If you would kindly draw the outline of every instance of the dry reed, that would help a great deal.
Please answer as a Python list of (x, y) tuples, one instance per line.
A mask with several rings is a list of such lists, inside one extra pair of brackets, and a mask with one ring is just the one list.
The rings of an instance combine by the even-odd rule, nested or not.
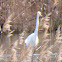
[[(61, 45), (62, 41), (62, 35), (60, 29), (61, 28), (59, 24), (59, 26), (57, 30), (56, 35), (54, 39), (54, 44), (49, 46), (48, 43), (52, 40), (48, 37), (50, 37), (50, 33), (48, 33), (48, 30), (50, 26), (50, 17), (52, 13), (48, 13), (45, 17), (42, 18), (40, 22), (40, 25), (41, 29), (40, 27), (41, 31), (43, 27), (45, 29), (44, 34), (42, 40), (41, 51), (39, 52), (40, 54), (38, 58), (38, 62), (50, 62), (52, 56), (51, 55), (53, 54), (52, 49), (58, 48), (56, 49), (58, 49), (57, 56), (55, 61), (58, 62), (62, 62), (62, 43)], [(0, 60), (4, 60), (4, 52), (7, 52), (6, 56), (7, 55), (9, 51), (11, 53), (8, 60), (8, 57), (6, 60), (9, 62), (33, 62), (33, 56), (34, 48), (32, 48), (31, 43), (27, 48), (24, 42), (24, 35), (26, 31), (24, 30), (20, 35), (18, 40), (17, 40), (10, 45), (9, 49), (5, 50), (5, 51), (1, 48), (3, 48), (1, 45), (0, 50)], [(20, 6), (25, 7), (23, 9), (25, 9), (24, 12), (23, 10), (21, 11), (22, 17), (21, 18), (22, 21), (26, 19), (26, 22), (28, 18), (28, 20), (33, 16), (30, 16), (34, 13), (30, 14), (32, 13), (28, 14), (28, 10), (27, 12), (28, 9), (30, 8), (31, 10), (29, 12), (32, 11), (33, 13), (34, 9), (33, 11), (32, 6), (33, 6), (37, 5), (37, 1), (33, 0), (31, 2), (31, 0), (28, 2), (28, 0), (24, 1), (23, 2), (21, 1), (22, 4)], [(3, 32), (6, 32), (8, 29), (9, 33), (8, 31), (8, 37), (11, 37), (13, 32), (15, 31), (11, 31), (10, 27), (11, 27), (10, 23), (13, 21), (11, 20), (14, 15), (14, 13), (10, 14), (12, 15), (9, 15), (3, 26)], [(16, 56), (18, 51), (19, 50), (16, 50), (20, 48), (17, 46), (22, 45), (23, 46), (21, 51), (20, 49), (20, 54), (19, 55), (21, 56), (18, 57)], [(54, 3), (54, 7), (58, 4), (56, 3), (60, 1), (58, 0), (54, 0), (55, 2)], [(18, 12), (17, 16), (18, 14), (18, 16), (15, 17), (14, 20), (17, 18), (21, 17), (20, 16), (19, 12), (18, 11), (15, 12)], [(28, 4), (27, 9), (27, 10), (25, 8), (26, 5), (27, 4)], [(23, 17), (25, 19), (22, 20)], [(17, 5), (15, 6), (18, 6), (18, 2)], [(15, 3), (14, 6), (16, 3), (15, 1)], [(39, 49), (35, 50), (36, 51)], [(26, 13), (25, 11), (25, 10), (26, 10)], [(58, 46), (59, 44), (59, 48)], [(47, 4), (46, 5), (47, 7)], [(28, 16), (30, 17), (27, 17)]]
[(4, 55), (3, 57), (4, 51), (2, 49), (3, 45), (1, 45), (0, 48), (0, 61), (3, 60), (4, 60)]
[(56, 36), (56, 41), (55, 39), (56, 43), (56, 46), (57, 44), (59, 48), (58, 49), (57, 57), (56, 58), (57, 62), (62, 62), (62, 34), (60, 28), (62, 27), (59, 25)]
[(57, 62), (62, 62), (62, 44), (60, 44), (59, 50), (57, 51), (59, 51), (56, 58)]
[(17, 60), (16, 53), (17, 53), (16, 49), (12, 49), (12, 52), (10, 57), (9, 58), (9, 62), (17, 62)]
[(61, 36), (60, 31), (61, 33), (60, 29), (60, 25), (59, 25), (57, 30), (56, 33), (54, 40), (55, 44), (54, 42), (54, 46), (55, 46), (60, 43), (61, 43)]
[(20, 34), (19, 39), (19, 44), (21, 44), (22, 45), (24, 41), (24, 36), (26, 32), (27, 31), (24, 31)]
[(21, 62), (32, 62), (33, 57), (32, 59), (33, 53), (33, 49), (31, 45), (31, 43), (26, 49), (26, 46), (24, 46), (20, 54), (21, 54), (20, 57)]
[(14, 15), (14, 13), (10, 14), (12, 15), (9, 15), (3, 26), (3, 32), (4, 32), (8, 31), (6, 30), (11, 31), (10, 28), (11, 27), (10, 22), (13, 22), (11, 20)]
[(52, 54), (51, 50), (52, 46), (51, 45), (49, 49), (48, 47), (48, 43), (52, 40), (49, 38), (50, 34), (49, 32), (48, 34), (48, 30), (50, 26), (50, 17), (51, 13), (48, 14), (43, 18), (40, 20), (43, 22), (42, 27), (45, 28), (44, 34), (43, 37), (41, 49), (40, 54), (38, 58), (38, 61), (41, 62), (48, 62), (51, 58), (51, 54)]
[(49, 29), (50, 25), (50, 17), (52, 13), (48, 13), (45, 17), (41, 18), (40, 25), (40, 29), (41, 31), (43, 27), (45, 30)]

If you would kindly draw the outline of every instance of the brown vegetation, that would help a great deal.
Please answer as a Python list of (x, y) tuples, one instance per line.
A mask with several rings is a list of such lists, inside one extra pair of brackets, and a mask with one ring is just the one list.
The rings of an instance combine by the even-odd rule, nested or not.
[[(0, 23), (3, 24), (4, 24), (2, 30), (4, 32), (8, 31), (7, 34), (8, 32), (7, 36), (10, 38), (13, 34), (12, 34), (14, 31), (23, 32), (19, 34), (19, 38), (15, 41), (11, 43), (10, 44), (8, 48), (6, 49), (2, 49), (4, 48), (2, 43), (0, 46), (0, 62), (62, 62), (62, 24), (61, 26), (62, 20), (61, 21), (62, 13), (61, 15), (62, 11), (62, 9), (61, 11), (62, 7), (61, 5), (62, 1), (60, 0), (48, 0), (50, 1), (46, 0), (1, 0), (0, 3), (1, 3), (0, 6), (0, 21), (1, 21)], [(42, 18), (40, 20), (40, 26), (39, 30), (43, 30), (44, 32), (42, 33), (44, 33), (42, 37), (42, 42), (40, 39), (38, 47), (33, 48), (31, 44), (30, 43), (28, 47), (27, 48), (24, 42), (25, 34), (28, 32), (33, 31), (35, 27), (36, 13), (39, 9), (40, 10), (42, 14)], [(56, 33), (53, 40), (52, 42), (52, 36), (51, 38), (52, 33), (52, 29), (53, 30), (56, 29), (57, 29)], [(50, 43), (53, 42), (53, 44)], [(56, 28), (57, 27), (59, 28)], [(10, 39), (9, 40), (10, 42)]]
[[(51, 0), (49, 1), (45, 0), (47, 1), (43, 0), (20, 0), (22, 1), (16, 0), (10, 0), (12, 1), (7, 0), (4, 0), (0, 1), (0, 24), (4, 24), (8, 18), (13, 12), (14, 14), (11, 19), (12, 23), (11, 22), (12, 27), (11, 25), (11, 30), (14, 30), (20, 32), (27, 29), (28, 32), (29, 30), (29, 32), (34, 30), (35, 24), (36, 20), (35, 22), (36, 16), (36, 12), (40, 10), (41, 11), (43, 16), (47, 15), (48, 13), (52, 12), (51, 21), (50, 20), (51, 24), (51, 27), (53, 27), (52, 30), (55, 29), (57, 29), (57, 25), (61, 24), (62, 23), (61, 18), (61, 12), (62, 12), (61, 8), (62, 6), (61, 5), (62, 1), (60, 0)], [(54, 11), (52, 10), (55, 9)], [(59, 22), (56, 22), (57, 21)], [(30, 29), (31, 28), (33, 29)]]

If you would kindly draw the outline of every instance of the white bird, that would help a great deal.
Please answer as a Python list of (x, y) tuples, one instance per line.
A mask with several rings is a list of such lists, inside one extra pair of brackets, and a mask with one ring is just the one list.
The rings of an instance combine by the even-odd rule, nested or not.
[(37, 46), (39, 42), (38, 35), (39, 23), (39, 17), (41, 16), (41, 12), (39, 10), (37, 13), (36, 22), (36, 26), (34, 32), (35, 33), (30, 34), (25, 40), (26, 47), (27, 46), (30, 44), (30, 42), (33, 47)]

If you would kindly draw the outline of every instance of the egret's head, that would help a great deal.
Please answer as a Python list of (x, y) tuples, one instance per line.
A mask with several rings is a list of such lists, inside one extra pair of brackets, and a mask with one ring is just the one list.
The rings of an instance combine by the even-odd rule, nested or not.
[(40, 11), (37, 11), (37, 14), (39, 14), (39, 16), (42, 16)]

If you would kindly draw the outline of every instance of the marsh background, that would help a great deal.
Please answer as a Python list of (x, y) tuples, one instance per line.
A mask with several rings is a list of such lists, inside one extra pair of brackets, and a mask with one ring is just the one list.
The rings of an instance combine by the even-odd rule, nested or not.
[[(62, 0), (0, 0), (0, 23), (2, 34), (0, 36), (0, 52), (1, 52), (0, 54), (1, 58), (0, 56), (1, 60), (0, 61), (3, 62), (1, 61), (5, 62), (3, 61), (8, 62), (20, 62), (18, 61), (24, 62), (28, 60), (28, 62), (42, 62), (40, 61), (45, 62), (61, 62), (62, 60), (62, 56), (61, 58), (62, 52), (62, 44), (61, 46), (62, 40)], [(43, 22), (40, 18), (39, 33), (39, 44), (37, 48), (40, 47), (40, 49), (34, 52), (39, 55), (32, 55), (34, 54), (32, 50), (35, 50), (33, 49), (29, 50), (29, 48), (32, 48), (30, 47), (28, 48), (27, 46), (27, 48), (24, 49), (25, 45), (24, 42), (25, 38), (34, 31), (36, 24), (36, 17), (37, 11), (41, 11), (42, 15), (42, 17), (46, 17), (47, 14), (52, 13), (51, 16), (49, 16), (45, 19), (48, 19), (48, 17), (50, 17), (48, 21), (48, 22), (49, 23), (45, 24), (47, 22), (44, 22), (45, 18), (44, 18)], [(31, 52), (29, 53), (26, 52), (25, 54), (25, 51), (27, 50), (24, 50), (27, 49), (28, 52)], [(9, 21), (11, 22), (6, 22)], [(45, 31), (47, 30), (48, 32)], [(18, 49), (19, 48), (21, 49)], [(28, 57), (30, 58), (27, 58)]]

